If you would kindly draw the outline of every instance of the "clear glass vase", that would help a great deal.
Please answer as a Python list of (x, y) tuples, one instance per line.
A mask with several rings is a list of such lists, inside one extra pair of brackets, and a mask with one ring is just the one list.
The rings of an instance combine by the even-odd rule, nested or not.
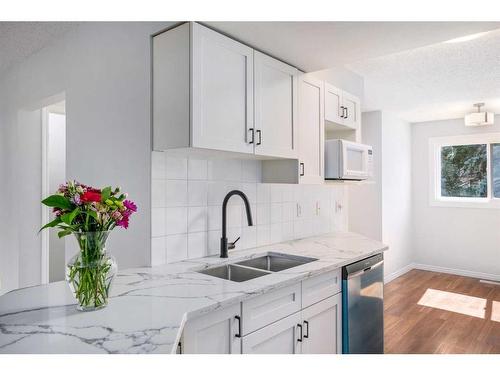
[(105, 247), (110, 231), (101, 231), (99, 232), (80, 232), (74, 233), (78, 242), (80, 250), (69, 262), (66, 267), (66, 279), (75, 298), (78, 302), (78, 309), (82, 311), (91, 311), (103, 308), (107, 305), (112, 282), (117, 272), (117, 265), (116, 261), (113, 257), (106, 253)]

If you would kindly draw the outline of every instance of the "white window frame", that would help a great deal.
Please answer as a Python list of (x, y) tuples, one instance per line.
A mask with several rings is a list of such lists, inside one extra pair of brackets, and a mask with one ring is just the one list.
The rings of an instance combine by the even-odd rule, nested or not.
[[(474, 208), (493, 208), (500, 209), (500, 198), (493, 197), (492, 184), (491, 143), (500, 143), (500, 133), (486, 133), (482, 134), (475, 134), (429, 138), (429, 171), (430, 175), (429, 184), (429, 204), (432, 206), (451, 207)], [(446, 146), (469, 145), (473, 144), (487, 144), (487, 163), (488, 169), (487, 173), (488, 177), (487, 184), (487, 197), (483, 198), (461, 197), (441, 197), (441, 148)]]

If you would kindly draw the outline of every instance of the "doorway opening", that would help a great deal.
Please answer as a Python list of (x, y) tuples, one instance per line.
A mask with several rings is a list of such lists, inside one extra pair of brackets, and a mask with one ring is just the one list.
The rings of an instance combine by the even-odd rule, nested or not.
[[(66, 114), (65, 101), (61, 101), (42, 108), (42, 182), (42, 197), (44, 198), (55, 193), (59, 186), (65, 182), (66, 178)], [(45, 283), (64, 280), (65, 274), (65, 240), (58, 238), (56, 229), (42, 231), (42, 247), (41, 282)], [(51, 209), (42, 205), (42, 223), (47, 223), (55, 218)]]

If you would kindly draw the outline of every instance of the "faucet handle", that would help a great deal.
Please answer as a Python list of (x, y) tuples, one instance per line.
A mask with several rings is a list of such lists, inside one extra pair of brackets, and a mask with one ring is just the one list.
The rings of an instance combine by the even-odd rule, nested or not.
[(235, 244), (240, 240), (240, 235), (234, 242), (230, 243), (228, 243), (228, 249), (233, 249), (235, 248)]

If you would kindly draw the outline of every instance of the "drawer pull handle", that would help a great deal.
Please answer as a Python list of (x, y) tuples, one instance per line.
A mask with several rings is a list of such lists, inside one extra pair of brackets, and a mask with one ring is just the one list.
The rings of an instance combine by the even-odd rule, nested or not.
[(303, 337), (305, 338), (309, 338), (309, 322), (305, 320), (304, 319), (304, 323), (303, 321), (305, 328), (306, 326), (306, 332)]
[(300, 334), (298, 339), (297, 340), (298, 342), (302, 342), (303, 340), (303, 331), (302, 326), (301, 324), (297, 324), (297, 326), (300, 330)]
[(236, 314), (235, 319), (238, 320), (238, 333), (235, 334), (235, 337), (239, 338), (243, 337), (241, 335), (242, 330), (241, 321), (241, 317), (237, 315)]

